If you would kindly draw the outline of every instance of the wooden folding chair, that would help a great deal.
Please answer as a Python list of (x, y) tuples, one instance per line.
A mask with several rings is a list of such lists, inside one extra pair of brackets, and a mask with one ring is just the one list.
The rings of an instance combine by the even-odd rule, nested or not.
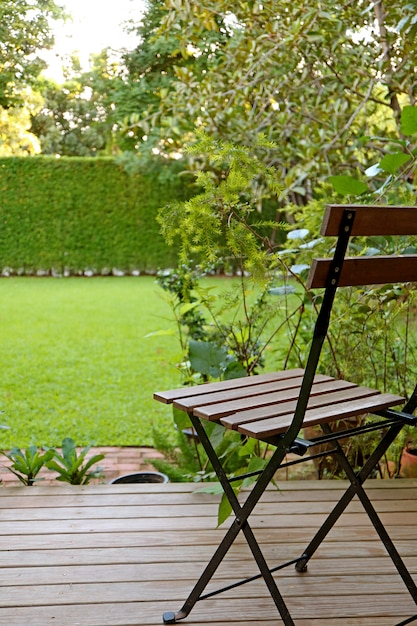
[[(405, 425), (416, 425), (417, 385), (408, 401), (398, 395), (359, 386), (353, 382), (316, 374), (321, 350), (328, 330), (333, 302), (338, 287), (394, 283), (417, 282), (417, 255), (346, 258), (350, 236), (417, 235), (417, 207), (348, 206), (332, 205), (327, 207), (322, 227), (322, 236), (338, 236), (333, 259), (318, 259), (313, 262), (308, 280), (308, 287), (325, 289), (305, 369), (296, 369), (156, 393), (155, 399), (187, 412), (230, 503), (235, 517), (225, 536), (182, 607), (177, 613), (168, 612), (163, 615), (164, 624), (173, 624), (186, 617), (198, 601), (263, 576), (284, 624), (291, 626), (294, 622), (273, 577), (274, 572), (292, 564), (299, 573), (305, 571), (308, 562), (355, 495), (359, 498), (413, 600), (417, 605), (417, 587), (364, 490), (363, 483)], [(284, 467), (288, 451), (302, 455), (310, 448), (331, 442), (332, 450), (321, 454), (334, 454), (351, 483), (303, 553), (290, 561), (271, 568), (267, 564), (250, 526), (249, 516), (279, 467)], [(272, 444), (276, 449), (242, 505), (239, 501), (202, 425), (205, 420), (214, 421), (243, 435)], [(260, 574), (204, 595), (205, 589), (239, 532), (243, 533), (260, 570)], [(381, 431), (379, 442), (360, 470), (355, 472), (338, 441), (377, 430)], [(349, 425), (342, 431), (332, 428), (338, 421), (370, 413), (364, 425)], [(300, 435), (301, 428), (320, 424), (323, 434), (311, 440), (305, 440)], [(403, 626), (417, 619), (417, 614), (396, 625)], [(401, 410), (390, 408), (402, 404)]]

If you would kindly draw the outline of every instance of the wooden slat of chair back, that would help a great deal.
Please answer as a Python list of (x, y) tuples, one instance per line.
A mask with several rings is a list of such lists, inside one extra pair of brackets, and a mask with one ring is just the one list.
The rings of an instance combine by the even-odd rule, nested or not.
[(351, 236), (377, 236), (400, 235), (417, 235), (417, 207), (413, 206), (380, 206), (358, 205), (327, 205), (322, 224), (321, 234), (325, 236), (338, 236), (342, 215), (345, 209), (352, 209), (356, 212), (354, 223), (352, 229)]
[[(355, 218), (350, 236), (401, 236), (417, 234), (417, 207), (390, 206), (342, 205), (328, 205), (325, 214), (322, 225), (321, 234), (327, 236), (338, 236), (342, 217), (345, 210), (351, 210), (355, 212)], [(403, 255), (345, 258), (338, 284), (340, 286), (353, 286), (394, 283), (417, 282), (417, 255)], [(307, 287), (311, 289), (326, 287), (331, 259), (314, 259), (307, 281)]]
[[(346, 258), (344, 262), (340, 277), (339, 286), (351, 286), (411, 282), (417, 282), (417, 255), (405, 255), (403, 256), (387, 256), (365, 257)], [(314, 259), (311, 268), (307, 283), (307, 288), (318, 288), (325, 287), (330, 266), (331, 261), (328, 259)]]

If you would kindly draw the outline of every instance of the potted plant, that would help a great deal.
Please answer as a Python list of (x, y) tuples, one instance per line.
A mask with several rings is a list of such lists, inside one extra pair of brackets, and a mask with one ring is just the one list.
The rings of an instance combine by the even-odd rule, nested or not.
[(406, 434), (404, 446), (402, 450), (399, 465), (399, 470), (398, 475), (403, 478), (417, 478), (417, 434), (414, 427), (413, 431), (410, 429)]
[(168, 476), (160, 472), (144, 471), (140, 471), (142, 472), (137, 472), (120, 476), (110, 481), (110, 484), (118, 484), (159, 483), (165, 483), (169, 482)]

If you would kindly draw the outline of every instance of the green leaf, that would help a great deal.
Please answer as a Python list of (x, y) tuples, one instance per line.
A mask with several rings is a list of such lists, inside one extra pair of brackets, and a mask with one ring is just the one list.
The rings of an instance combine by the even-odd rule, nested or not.
[(224, 371), (223, 376), (224, 380), (229, 380), (231, 379), (243, 377), (247, 375), (245, 368), (239, 363), (235, 361), (228, 362)]
[(173, 419), (175, 424), (179, 431), (182, 431), (191, 427), (192, 425), (189, 416), (185, 412), (173, 407)]
[(350, 195), (360, 195), (368, 191), (367, 185), (363, 182), (355, 178), (349, 176), (343, 175), (338, 175), (336, 176), (332, 176), (328, 179), (337, 193), (345, 196)]
[(191, 366), (196, 372), (214, 377), (219, 377), (221, 372), (221, 367), (227, 355), (227, 353), (225, 349), (217, 347), (216, 344), (209, 342), (202, 342), (191, 340), (189, 343), (189, 358)]
[(62, 455), (65, 462), (71, 464), (76, 458), (76, 448), (74, 440), (71, 438), (67, 437), (62, 440)]
[(227, 495), (223, 494), (218, 510), (218, 526), (221, 526), (228, 518), (232, 512), (232, 508), (229, 501), (226, 496)]
[(65, 468), (58, 464), (55, 460), (51, 460), (46, 464), (48, 469), (55, 471), (60, 474), (66, 474), (67, 472)]
[[(81, 473), (84, 474), (89, 470), (91, 466), (99, 462), (105, 458), (105, 454), (99, 454), (92, 456), (86, 463)], [(100, 472), (100, 468), (97, 468), (96, 471)]]
[(240, 447), (239, 454), (240, 457), (251, 455), (255, 452), (255, 449), (258, 444), (257, 440), (253, 438), (248, 438), (248, 439), (244, 445)]
[(186, 315), (189, 312), (199, 306), (200, 303), (198, 302), (194, 302), (190, 303), (183, 303), (179, 309), (179, 314), (182, 316)]
[[(250, 460), (247, 470), (248, 473), (262, 471), (268, 463), (267, 459), (260, 458), (259, 456), (253, 456)], [(257, 479), (257, 476), (247, 477), (243, 482), (243, 487), (247, 487), (254, 483)]]
[(147, 333), (144, 337), (144, 338), (148, 338), (158, 336), (171, 336), (175, 335), (175, 331), (171, 329), (170, 330), (166, 329), (168, 330), (160, 330), (149, 333)]
[(218, 449), (216, 448), (222, 443), (224, 436), (224, 428), (219, 424), (214, 424), (213, 430), (212, 431), (209, 437), (211, 443), (214, 449)]
[(400, 124), (401, 132), (405, 135), (410, 136), (417, 133), (417, 106), (405, 106), (402, 111), (401, 116), (401, 120)]
[(219, 495), (224, 493), (223, 490), (221, 483), (217, 482), (216, 482), (196, 490), (196, 493), (208, 493), (214, 495)]
[(399, 169), (403, 165), (409, 161), (411, 157), (403, 152), (394, 153), (385, 155), (379, 164), (380, 168), (387, 172), (391, 174), (395, 174)]

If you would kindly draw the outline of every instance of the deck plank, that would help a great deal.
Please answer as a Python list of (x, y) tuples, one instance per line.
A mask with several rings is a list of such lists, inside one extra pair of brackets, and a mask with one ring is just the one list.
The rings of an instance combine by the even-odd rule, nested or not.
[[(162, 485), (96, 485), (85, 487), (7, 487), (0, 492), (0, 584), (0, 626), (155, 626), (162, 623), (162, 612), (178, 609), (224, 533), (216, 524), (218, 496), (198, 492), (198, 484)], [(276, 579), (298, 626), (391, 626), (417, 612), (367, 517), (356, 499), (348, 508), (310, 563), (307, 574), (297, 574), (292, 567), (276, 573)], [(251, 518), (251, 524), (270, 565), (299, 555), (346, 485), (343, 481), (289, 481), (279, 485), (281, 490), (268, 489)], [(367, 490), (413, 576), (417, 578), (417, 480), (369, 481)], [(191, 625), (224, 626), (228, 624), (275, 626), (282, 623), (262, 581), (255, 582), (200, 603), (183, 623)], [(243, 537), (239, 537), (219, 569), (210, 589), (241, 576), (256, 574), (257, 570)]]

